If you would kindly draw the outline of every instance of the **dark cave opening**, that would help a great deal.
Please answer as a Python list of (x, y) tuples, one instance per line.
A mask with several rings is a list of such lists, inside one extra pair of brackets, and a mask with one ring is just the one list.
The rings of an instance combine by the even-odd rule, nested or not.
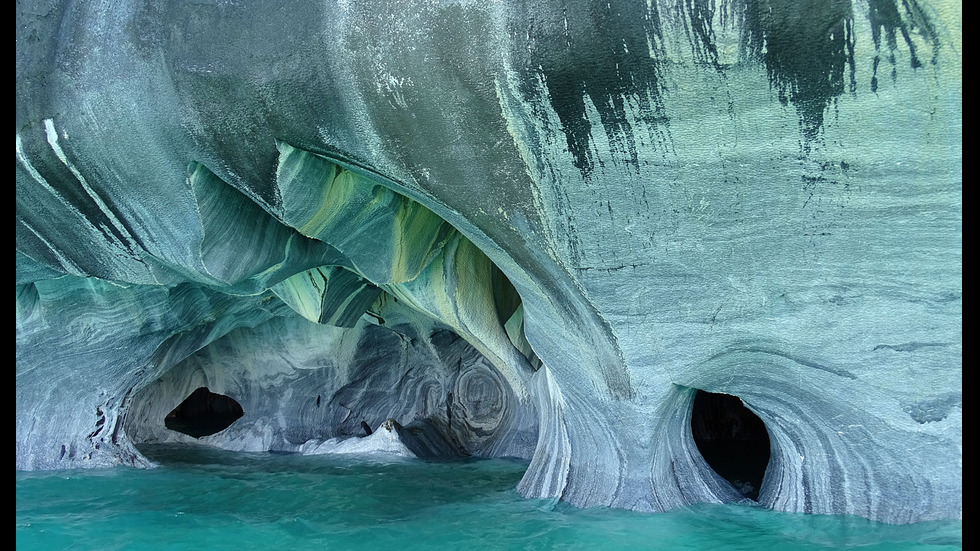
[(224, 430), (236, 420), (244, 415), (244, 411), (238, 402), (227, 396), (210, 392), (207, 387), (200, 387), (192, 393), (166, 416), (164, 421), (167, 428), (197, 438), (214, 434)]
[(770, 454), (770, 442), (768, 432), (762, 420), (744, 406), (740, 398), (732, 395), (706, 392), (698, 389), (695, 397), (691, 421), (691, 430), (699, 452), (711, 468), (720, 476), (728, 481), (747, 498), (757, 501)]

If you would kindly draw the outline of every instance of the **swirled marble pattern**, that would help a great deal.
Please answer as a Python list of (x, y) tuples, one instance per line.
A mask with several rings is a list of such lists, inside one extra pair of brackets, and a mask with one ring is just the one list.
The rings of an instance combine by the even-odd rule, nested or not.
[[(478, 2), (425, 0), (254, 2), (84, 2), (28, 0), (16, 6), (16, 463), (18, 470), (149, 464), (135, 443), (193, 439), (165, 428), (164, 415), (200, 385), (235, 398), (246, 414), (227, 429), (193, 443), (243, 450), (407, 449), (415, 456), (518, 456), (531, 460), (518, 489), (526, 496), (655, 512), (698, 502), (743, 499), (700, 455), (689, 430), (693, 398), (699, 390), (736, 395), (766, 424), (772, 452), (757, 504), (782, 511), (858, 515), (893, 524), (962, 516), (962, 7), (946, 0), (863, 0), (824, 2), (620, 0)], [(390, 420), (395, 441), (362, 437)]]

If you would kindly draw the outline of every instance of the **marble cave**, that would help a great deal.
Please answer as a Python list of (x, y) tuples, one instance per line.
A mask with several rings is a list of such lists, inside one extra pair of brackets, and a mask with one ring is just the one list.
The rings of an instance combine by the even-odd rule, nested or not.
[(155, 466), (139, 449), (142, 444), (181, 443), (243, 452), (388, 453), (437, 460), (457, 457), (522, 458), (529, 466), (517, 488), (522, 496), (656, 513), (699, 502), (751, 502), (778, 511), (859, 516), (893, 524), (962, 517), (962, 15), (960, 2), (940, 0), (765, 0), (263, 1), (115, 1), (29, 0), (16, 3), (16, 470)]

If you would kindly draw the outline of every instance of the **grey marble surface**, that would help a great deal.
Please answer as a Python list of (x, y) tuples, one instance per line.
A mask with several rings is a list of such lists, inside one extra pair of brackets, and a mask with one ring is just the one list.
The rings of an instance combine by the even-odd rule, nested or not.
[[(293, 2), (288, 9), (266, 2), (120, 3), (25, 2), (17, 4), (16, 155), (16, 463), (18, 470), (149, 465), (137, 443), (182, 440), (240, 450), (311, 451), (395, 420), (402, 444), (424, 455), (516, 456), (531, 460), (519, 491), (580, 505), (659, 511), (701, 501), (737, 501), (742, 497), (701, 459), (690, 432), (695, 390), (736, 394), (767, 425), (772, 453), (757, 503), (777, 510), (858, 515), (892, 524), (962, 516), (962, 16), (959, 3), (878, 0), (805, 4), (642, 2)], [(201, 385), (236, 399), (246, 414), (223, 432), (197, 440), (164, 428), (163, 416)]]

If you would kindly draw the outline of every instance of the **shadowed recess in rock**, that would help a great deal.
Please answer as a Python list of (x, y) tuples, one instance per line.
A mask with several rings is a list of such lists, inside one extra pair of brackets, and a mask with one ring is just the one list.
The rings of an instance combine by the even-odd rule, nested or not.
[(384, 300), (379, 289), (417, 311), (450, 326), (495, 365), (522, 399), (526, 396), (524, 379), (538, 364), (523, 332), (523, 311), (519, 295), (507, 278), (477, 246), (446, 221), (425, 206), (377, 182), (318, 155), (278, 141), (280, 155), (276, 181), (284, 198), (282, 220), (303, 234), (332, 245), (351, 260), (346, 269), (321, 267), (293, 276), (274, 287), (273, 292), (310, 321), (349, 327), (366, 311), (383, 325), (371, 301)]
[[(125, 0), (93, 6), (26, 0), (17, 4), (16, 268), (16, 458), (18, 470), (152, 466), (136, 445), (173, 444), (275, 453), (408, 452), (417, 457), (518, 457), (530, 462), (517, 491), (529, 498), (657, 513), (698, 503), (748, 503), (779, 511), (848, 515), (899, 523), (962, 517), (962, 145), (962, 6), (955, 0), (515, 0), (504, 2), (361, 1), (292, 3), (286, 10), (262, 2), (156, 3), (150, 10)], [(220, 431), (172, 431), (173, 422), (224, 418), (236, 408), (194, 392), (233, 397), (243, 415)]]
[(177, 431), (196, 438), (215, 434), (225, 429), (245, 414), (239, 402), (227, 396), (210, 392), (208, 388), (202, 387), (196, 390), (165, 417), (165, 424), (168, 429)]
[[(228, 449), (294, 451), (305, 453), (372, 453), (386, 450), (423, 457), (457, 457), (461, 455), (512, 455), (530, 457), (537, 419), (519, 413), (531, 408), (525, 381), (541, 366), (524, 333), (524, 312), (520, 295), (504, 273), (467, 237), (426, 207), (361, 173), (356, 173), (318, 155), (277, 142), (281, 154), (276, 180), (284, 195), (310, 194), (304, 201), (284, 199), (282, 212), (270, 215), (234, 191), (201, 165), (193, 165), (194, 184), (213, 183), (231, 206), (261, 219), (278, 217), (277, 229), (295, 230), (337, 252), (327, 264), (299, 272), (269, 287), (274, 295), (315, 327), (297, 318), (253, 333), (247, 344), (232, 335), (161, 371), (162, 376), (135, 395), (128, 431), (137, 443), (181, 440), (161, 428), (154, 414), (203, 381), (220, 393), (231, 389), (250, 413), (231, 430), (207, 439), (207, 444)], [(387, 440), (370, 432), (383, 421), (392, 423)], [(181, 420), (186, 403), (167, 415), (167, 428)], [(184, 434), (199, 437), (216, 433), (200, 427)]]
[(768, 463), (770, 454), (769, 435), (763, 422), (745, 406), (738, 397), (726, 394), (710, 393), (698, 390), (695, 397), (691, 421), (691, 428), (698, 451), (715, 472), (728, 481), (741, 493), (752, 500), (757, 499)]

